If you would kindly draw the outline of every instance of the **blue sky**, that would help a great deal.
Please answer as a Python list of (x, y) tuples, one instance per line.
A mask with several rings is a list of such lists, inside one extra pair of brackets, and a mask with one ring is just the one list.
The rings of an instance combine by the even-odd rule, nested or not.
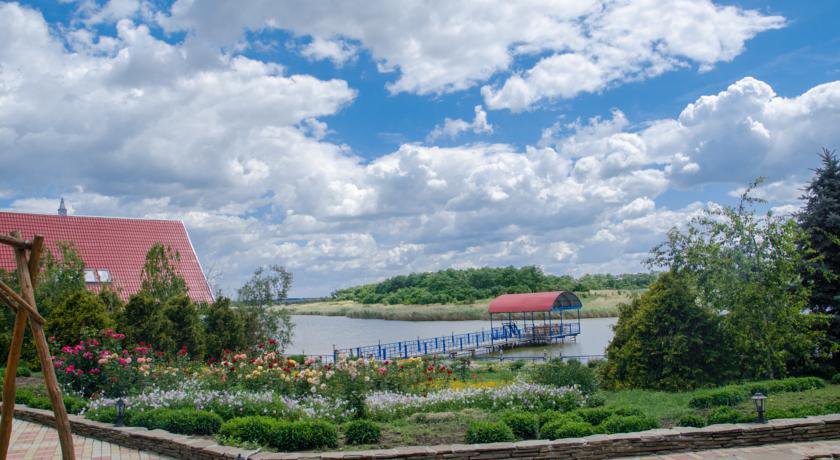
[(780, 214), (792, 212), (820, 147), (837, 148), (840, 113), (840, 5), (836, 2), (724, 2), (672, 0), (540, 2), (500, 5), (478, 2), (340, 2), (298, 3), (156, 2), (117, 0), (107, 2), (0, 2), (0, 156), (22, 165), (20, 175), (0, 178), (0, 209), (52, 213), (63, 195), (74, 214), (157, 217), (185, 220), (202, 261), (220, 287), (230, 292), (259, 264), (282, 263), (296, 273), (294, 295), (323, 295), (336, 288), (407, 272), (456, 267), (536, 264), (553, 273), (642, 271), (645, 253), (673, 225), (681, 225), (710, 203), (732, 203), (740, 188), (760, 174), (768, 178), (760, 192)]

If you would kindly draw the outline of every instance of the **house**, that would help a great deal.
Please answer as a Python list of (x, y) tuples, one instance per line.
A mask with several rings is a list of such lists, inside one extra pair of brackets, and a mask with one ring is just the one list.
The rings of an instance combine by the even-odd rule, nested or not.
[[(37, 233), (45, 238), (45, 249), (57, 254), (57, 243), (61, 241), (72, 241), (85, 264), (85, 280), (89, 290), (97, 292), (104, 286), (111, 286), (124, 301), (140, 290), (142, 271), (149, 248), (157, 242), (170, 247), (180, 254), (179, 270), (186, 282), (189, 296), (195, 301), (213, 301), (213, 297), (183, 222), (171, 220), (76, 216), (68, 216), (62, 200), (58, 215), (0, 212), (0, 233), (6, 234), (16, 230), (21, 232), (23, 238), (30, 239)], [(6, 246), (0, 246), (0, 269), (12, 272), (16, 268), (13, 250)]]

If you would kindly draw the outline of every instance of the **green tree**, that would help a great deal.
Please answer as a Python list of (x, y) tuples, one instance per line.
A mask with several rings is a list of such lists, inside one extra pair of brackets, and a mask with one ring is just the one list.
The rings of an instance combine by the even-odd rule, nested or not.
[(660, 275), (648, 291), (633, 300), (631, 304), (621, 306), (619, 319), (615, 327), (614, 337), (607, 349), (607, 360), (601, 369), (602, 379), (606, 386), (614, 389), (631, 388), (647, 388), (672, 391), (683, 390), (725, 380), (730, 366), (726, 363), (730, 350), (718, 315), (708, 307), (698, 304), (698, 293), (693, 279), (687, 274), (668, 272)]
[(294, 327), (289, 310), (279, 306), (285, 301), (292, 282), (292, 274), (279, 265), (272, 265), (267, 268), (261, 267), (257, 268), (251, 278), (237, 291), (238, 301), (240, 305), (239, 310), (246, 324), (246, 341), (252, 346), (270, 339), (276, 340), (279, 349), (284, 350), (291, 342)]
[(171, 323), (164, 311), (164, 304), (149, 293), (141, 291), (130, 298), (124, 309), (118, 318), (118, 329), (126, 334), (132, 342), (141, 342), (151, 345), (157, 350), (172, 353), (175, 349), (175, 343), (172, 338)]
[(52, 310), (47, 318), (46, 331), (49, 336), (55, 337), (58, 342), (63, 345), (71, 345), (76, 343), (84, 337), (85, 330), (91, 330), (100, 331), (114, 326), (114, 321), (108, 314), (105, 306), (96, 294), (84, 290), (70, 295), (62, 303)]
[(108, 284), (102, 286), (98, 294), (99, 298), (105, 306), (110, 315), (115, 316), (119, 314), (125, 306), (125, 304), (116, 290), (115, 290)]
[[(806, 244), (818, 253), (819, 257), (812, 259), (810, 268), (804, 272), (805, 283), (811, 288), (810, 306), (814, 311), (829, 315), (830, 321), (828, 328), (830, 337), (834, 343), (840, 343), (840, 158), (833, 152), (823, 149), (820, 155), (822, 165), (815, 170), (815, 174), (802, 197), (805, 203), (804, 207), (797, 217), (805, 233)], [(840, 354), (835, 354), (834, 361), (835, 367), (840, 367)]]
[(54, 309), (74, 294), (85, 291), (86, 287), (84, 279), (84, 262), (72, 242), (57, 241), (58, 256), (51, 251), (47, 251), (42, 261), (43, 268), (40, 273), (35, 293), (36, 303), (40, 312), (46, 317)]
[[(817, 349), (818, 337), (803, 333), (802, 324), (810, 293), (803, 285), (801, 275), (812, 255), (797, 245), (803, 240), (802, 230), (793, 219), (776, 217), (770, 212), (760, 215), (754, 212), (755, 204), (763, 202), (750, 196), (753, 188), (762, 182), (759, 178), (744, 193), (737, 207), (721, 206), (708, 209), (705, 214), (693, 220), (685, 231), (671, 229), (667, 241), (653, 249), (649, 263), (653, 266), (664, 267), (673, 272), (686, 272), (696, 280), (700, 304), (721, 314), (724, 332), (733, 343), (735, 366), (744, 378), (778, 378), (788, 373), (788, 364), (794, 361), (820, 359), (825, 351)], [(805, 355), (793, 355), (788, 345), (799, 342), (812, 352)]]
[(247, 348), (244, 317), (236, 310), (232, 308), (230, 298), (220, 297), (213, 303), (204, 305), (202, 309), (206, 342), (206, 351), (208, 358), (220, 359), (226, 350), (241, 350)]
[(190, 357), (199, 360), (205, 355), (205, 337), (203, 325), (197, 307), (187, 295), (180, 295), (169, 298), (164, 304), (163, 312), (169, 323), (168, 328), (175, 350), (185, 349)]
[(172, 248), (156, 242), (147, 253), (141, 277), (141, 291), (145, 292), (162, 302), (174, 296), (187, 295), (188, 289), (185, 281), (178, 271), (180, 261), (180, 254)]

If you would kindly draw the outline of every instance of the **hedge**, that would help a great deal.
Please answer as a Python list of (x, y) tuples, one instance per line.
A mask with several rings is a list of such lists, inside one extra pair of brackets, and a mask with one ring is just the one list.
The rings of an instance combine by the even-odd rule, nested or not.
[(465, 443), (470, 444), (501, 442), (510, 442), (515, 441), (516, 437), (509, 426), (500, 422), (474, 422), (469, 425), (465, 438)]
[(560, 419), (548, 423), (541, 429), (540, 438), (550, 440), (574, 437), (584, 437), (595, 433), (596, 429), (590, 423), (579, 421), (564, 420)]
[(523, 440), (538, 439), (540, 426), (538, 415), (525, 412), (503, 412), (500, 416), (500, 420), (507, 425), (518, 439)]
[(218, 431), (223, 422), (220, 416), (212, 412), (193, 409), (172, 409), (160, 408), (137, 413), (131, 417), (131, 425), (141, 426), (151, 429), (162, 429), (174, 433), (193, 435), (212, 435)]
[(344, 426), (345, 438), (347, 444), (355, 445), (370, 444), (375, 444), (379, 442), (381, 435), (381, 428), (375, 423), (368, 420), (356, 420), (348, 423)]
[(746, 400), (759, 391), (766, 395), (785, 392), (798, 392), (825, 387), (825, 381), (816, 377), (797, 377), (778, 380), (761, 381), (738, 385), (731, 385), (712, 390), (700, 392), (689, 400), (689, 406), (695, 408), (709, 408), (721, 406), (732, 406)]
[(286, 421), (263, 416), (249, 416), (245, 417), (234, 418), (223, 423), (219, 430), (220, 437), (236, 442), (251, 442), (271, 447), (283, 451), (291, 451), (324, 448), (335, 448), (338, 444), (338, 435), (336, 427), (329, 423), (321, 421)]
[(599, 425), (599, 430), (609, 434), (643, 431), (660, 427), (658, 423), (654, 418), (643, 415), (622, 415), (614, 414)]

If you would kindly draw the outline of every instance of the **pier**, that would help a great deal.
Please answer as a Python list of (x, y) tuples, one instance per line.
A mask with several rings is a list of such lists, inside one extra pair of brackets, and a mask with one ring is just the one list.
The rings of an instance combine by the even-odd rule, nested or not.
[(580, 322), (580, 311), (582, 304), (579, 298), (571, 292), (555, 291), (524, 294), (509, 294), (500, 296), (489, 303), (490, 328), (472, 332), (445, 335), (429, 338), (419, 338), (347, 348), (335, 348), (332, 356), (323, 356), (325, 360), (335, 360), (341, 355), (382, 361), (436, 355), (453, 358), (486, 356), (496, 353), (500, 350), (523, 346), (534, 346), (573, 340), (581, 333)]

